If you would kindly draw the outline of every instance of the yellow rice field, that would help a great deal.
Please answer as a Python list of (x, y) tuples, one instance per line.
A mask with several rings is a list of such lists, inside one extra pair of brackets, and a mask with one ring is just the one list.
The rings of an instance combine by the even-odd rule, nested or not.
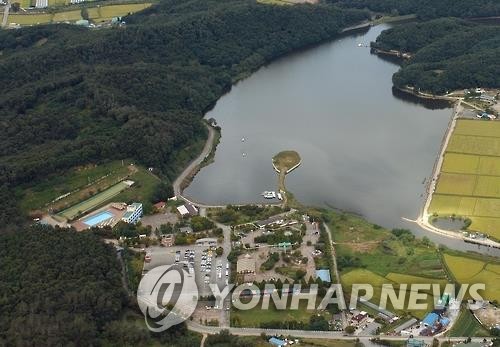
[(469, 218), (472, 222), (469, 230), (482, 232), (500, 240), (500, 122), (460, 119), (457, 123), (445, 153), (443, 164), (428, 212), (442, 216), (456, 215)]

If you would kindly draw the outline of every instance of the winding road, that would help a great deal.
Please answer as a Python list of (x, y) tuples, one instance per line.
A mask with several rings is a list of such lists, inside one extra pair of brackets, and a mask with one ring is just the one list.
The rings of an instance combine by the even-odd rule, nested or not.
[(182, 195), (184, 189), (183, 185), (185, 181), (190, 179), (190, 176), (192, 176), (212, 151), (216, 132), (214, 128), (207, 124), (206, 126), (208, 130), (208, 137), (203, 149), (199, 156), (192, 161), (182, 172), (173, 183), (174, 196), (181, 198), (186, 201), (201, 207), (214, 207), (212, 206), (205, 206), (191, 201)]

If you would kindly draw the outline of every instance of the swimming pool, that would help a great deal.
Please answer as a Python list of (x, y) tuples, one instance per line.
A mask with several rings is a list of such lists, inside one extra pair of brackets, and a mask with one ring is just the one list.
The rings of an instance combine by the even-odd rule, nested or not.
[(108, 211), (103, 211), (83, 221), (86, 225), (90, 226), (94, 226), (113, 217), (114, 215)]

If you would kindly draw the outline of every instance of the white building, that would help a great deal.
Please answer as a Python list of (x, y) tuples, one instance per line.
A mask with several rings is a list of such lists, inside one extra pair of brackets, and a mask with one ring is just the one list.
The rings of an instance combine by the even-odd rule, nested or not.
[(127, 210), (124, 215), (123, 214), (122, 221), (123, 221), (130, 224), (134, 224), (138, 222), (142, 216), (143, 214), (143, 207), (141, 203), (133, 203), (127, 206)]

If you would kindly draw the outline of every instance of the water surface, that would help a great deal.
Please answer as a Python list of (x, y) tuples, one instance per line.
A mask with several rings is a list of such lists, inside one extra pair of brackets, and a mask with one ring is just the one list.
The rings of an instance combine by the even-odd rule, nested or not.
[[(287, 176), (286, 186), (302, 203), (319, 206), (331, 206), (362, 215), (372, 222), (388, 227), (412, 228), (418, 236), (424, 232), (403, 221), (402, 217), (415, 219), (423, 203), (421, 197), (425, 190), (423, 180), (430, 176), (446, 128), (452, 113), (449, 107), (427, 107), (393, 94), (391, 76), (399, 67), (393, 63), (370, 54), (369, 49), (357, 45), (373, 41), (386, 26), (373, 27), (363, 34), (352, 35), (318, 47), (283, 58), (261, 69), (247, 79), (237, 84), (227, 95), (223, 96), (206, 116), (215, 118), (222, 129), (222, 138), (215, 155), (215, 162), (199, 172), (184, 194), (199, 202), (217, 204), (262, 202), (260, 192), (277, 188), (277, 177), (271, 165), (272, 156), (282, 150), (290, 149), (298, 151), (302, 158), (302, 166)], [(443, 243), (460, 243), (459, 248), (478, 249), (459, 241), (450, 241), (434, 235), (427, 235), (433, 240)]]

